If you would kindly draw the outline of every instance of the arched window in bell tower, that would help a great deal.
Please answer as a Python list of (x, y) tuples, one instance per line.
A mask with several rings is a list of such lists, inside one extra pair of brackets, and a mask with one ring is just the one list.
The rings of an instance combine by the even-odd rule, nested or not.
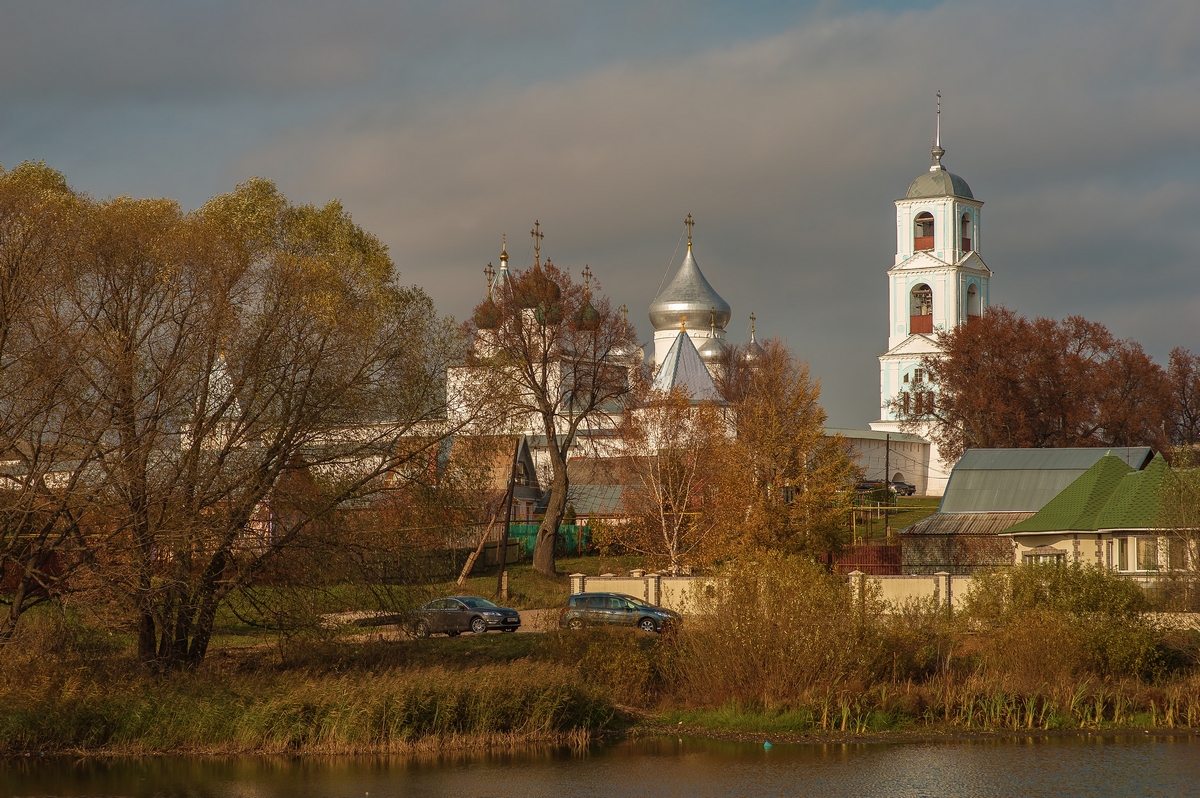
[(972, 225), (971, 217), (969, 213), (963, 213), (960, 221), (961, 235), (961, 249), (964, 253), (972, 251), (971, 229)]
[(915, 218), (914, 223), (914, 251), (930, 251), (934, 249), (934, 216), (928, 211), (919, 213)]
[(977, 318), (981, 315), (981, 300), (978, 287), (973, 283), (967, 287), (967, 313), (968, 319)]
[(928, 284), (922, 283), (914, 287), (910, 294), (910, 334), (917, 333), (933, 333), (933, 314), (932, 290)]

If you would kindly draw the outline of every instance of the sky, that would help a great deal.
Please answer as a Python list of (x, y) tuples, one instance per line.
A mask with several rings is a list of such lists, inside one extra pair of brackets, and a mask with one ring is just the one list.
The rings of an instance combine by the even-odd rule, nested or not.
[(936, 91), (943, 92), (942, 160), (984, 203), (978, 251), (992, 270), (991, 299), (1029, 316), (1085, 316), (1141, 343), (1161, 364), (1175, 345), (1200, 353), (1200, 4), (1193, 2), (743, 2), (301, 2), (0, 0), (0, 165), (41, 159), (93, 196), (168, 196), (190, 209), (254, 176), (270, 178), (295, 202), (340, 200), (357, 222), (387, 243), (403, 283), (423, 286), (442, 313), (465, 319), (485, 290), (484, 266), (497, 261), (503, 232), (515, 268), (532, 263), (529, 228), (541, 222), (544, 255), (576, 273), (588, 264), (615, 305), (627, 304), (642, 341), (653, 335), (645, 310), (680, 259), (684, 217), (695, 216), (695, 258), (712, 285), (733, 306), (728, 339), (744, 343), (753, 311), (759, 337), (783, 337), (819, 377), (830, 426), (862, 428), (879, 416), (878, 356), (887, 345), (887, 272), (895, 254), (895, 201), (929, 164)]

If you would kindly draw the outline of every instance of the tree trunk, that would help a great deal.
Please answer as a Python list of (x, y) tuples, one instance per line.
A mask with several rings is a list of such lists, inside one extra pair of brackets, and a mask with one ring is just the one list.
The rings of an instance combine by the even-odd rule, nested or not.
[(568, 482), (565, 460), (556, 448), (551, 448), (551, 455), (553, 472), (550, 496), (544, 517), (539, 528), (535, 544), (533, 563), (535, 571), (552, 576), (557, 574), (555, 563), (555, 551), (558, 529), (564, 515), (567, 502)]

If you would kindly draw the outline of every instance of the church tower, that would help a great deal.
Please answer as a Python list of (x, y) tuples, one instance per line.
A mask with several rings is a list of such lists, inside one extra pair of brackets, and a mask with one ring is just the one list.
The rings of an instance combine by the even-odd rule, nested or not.
[[(940, 146), (940, 91), (930, 169), (913, 180), (904, 197), (895, 201), (897, 246), (894, 264), (888, 271), (888, 350), (880, 356), (881, 419), (869, 425), (876, 431), (901, 432), (901, 418), (905, 412), (919, 413), (937, 398), (925, 382), (921, 359), (939, 351), (935, 336), (986, 312), (988, 305), (988, 284), (992, 273), (981, 258), (981, 201), (975, 199), (965, 179), (946, 170), (941, 161), (946, 151)], [(945, 464), (932, 450), (927, 493), (940, 494), (953, 464)]]

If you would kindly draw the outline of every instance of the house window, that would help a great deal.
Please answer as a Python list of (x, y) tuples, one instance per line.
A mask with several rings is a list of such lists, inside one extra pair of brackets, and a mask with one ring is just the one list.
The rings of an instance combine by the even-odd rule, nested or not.
[(1066, 552), (1049, 546), (1039, 546), (1023, 554), (1023, 563), (1027, 565), (1040, 564), (1065, 564)]
[(1167, 544), (1168, 552), (1168, 567), (1172, 570), (1180, 570), (1187, 568), (1186, 545), (1184, 540), (1180, 538), (1170, 538)]
[(1118, 541), (1118, 570), (1122, 571), (1126, 571), (1130, 570), (1129, 555), (1129, 538), (1120, 538)]
[(1137, 569), (1141, 571), (1153, 571), (1158, 570), (1158, 542), (1157, 538), (1147, 537), (1136, 538), (1137, 550)]

